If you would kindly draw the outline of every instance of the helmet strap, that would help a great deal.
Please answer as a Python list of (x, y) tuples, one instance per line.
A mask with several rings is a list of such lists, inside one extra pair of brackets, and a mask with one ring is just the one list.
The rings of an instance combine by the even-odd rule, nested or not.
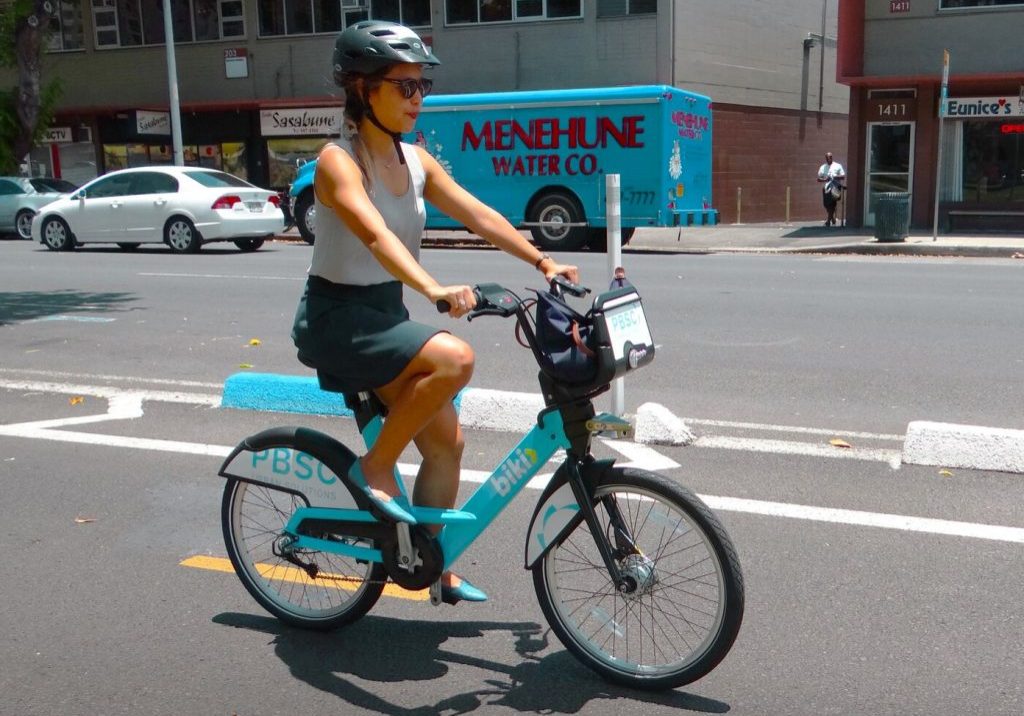
[(382, 124), (375, 115), (368, 101), (366, 103), (367, 108), (366, 115), (367, 119), (379, 129), (391, 137), (393, 141), (394, 145), (400, 164), (406, 164), (401, 146), (401, 133), (392, 131)]

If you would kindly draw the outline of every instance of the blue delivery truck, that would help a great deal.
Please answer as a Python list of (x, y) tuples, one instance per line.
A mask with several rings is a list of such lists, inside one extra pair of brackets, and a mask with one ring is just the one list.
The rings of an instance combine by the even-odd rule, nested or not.
[[(715, 225), (719, 217), (711, 202), (712, 123), (710, 99), (675, 87), (645, 86), (427, 96), (415, 130), (405, 141), (423, 146), (463, 186), (520, 228), (529, 229), (537, 245), (546, 251), (606, 248), (606, 174), (620, 174), (622, 240), (627, 242), (637, 227)], [(289, 191), (296, 223), (308, 242), (316, 238), (312, 186), (315, 161), (302, 166)], [(427, 229), (464, 229), (428, 204)]]

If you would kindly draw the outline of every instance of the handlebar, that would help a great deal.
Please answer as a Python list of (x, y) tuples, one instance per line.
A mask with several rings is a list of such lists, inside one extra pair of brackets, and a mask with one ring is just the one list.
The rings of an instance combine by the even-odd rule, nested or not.
[[(496, 284), (480, 284), (472, 288), (477, 307), (468, 314), (468, 320), (480, 315), (497, 315), (508, 316), (515, 313), (515, 309), (521, 302), (512, 292)], [(571, 282), (557, 274), (550, 282), (552, 291), (557, 295), (564, 291), (576, 297), (583, 297), (592, 292), (590, 288)], [(445, 299), (439, 299), (435, 304), (438, 313), (449, 313), (452, 305)]]

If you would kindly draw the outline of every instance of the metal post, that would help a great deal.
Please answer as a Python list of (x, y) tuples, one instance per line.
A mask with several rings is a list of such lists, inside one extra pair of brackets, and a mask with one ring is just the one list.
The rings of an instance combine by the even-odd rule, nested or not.
[[(609, 277), (614, 277), (616, 268), (622, 266), (621, 237), (621, 207), (620, 174), (606, 174), (606, 220), (608, 273)], [(621, 417), (624, 413), (624, 378), (617, 378), (612, 384), (610, 393), (611, 403), (611, 413)]]
[(791, 211), (791, 187), (787, 185), (786, 190), (786, 199), (785, 214), (786, 218), (785, 221), (786, 225), (790, 225)]
[(180, 110), (176, 65), (173, 25), (170, 0), (163, 0), (163, 8), (166, 52), (168, 71), (170, 122), (171, 123), (174, 164), (178, 166), (184, 166)]
[(736, 208), (736, 224), (740, 224), (742, 223), (741, 219), (742, 187), (737, 187)]
[(943, 61), (943, 71), (938, 114), (938, 146), (936, 158), (937, 160), (933, 217), (933, 242), (937, 242), (937, 230), (940, 200), (943, 154), (943, 138), (945, 107), (948, 93), (948, 82), (949, 76), (950, 54), (948, 50), (944, 50)]

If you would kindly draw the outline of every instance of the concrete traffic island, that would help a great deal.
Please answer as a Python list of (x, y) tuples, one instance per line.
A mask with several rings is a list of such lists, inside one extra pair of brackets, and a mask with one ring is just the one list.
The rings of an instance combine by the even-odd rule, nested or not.
[(926, 465), (1017, 473), (1024, 473), (1024, 431), (986, 427), (922, 421), (915, 421), (908, 424), (901, 461), (907, 464)]
[[(915, 421), (908, 424), (901, 456), (901, 463), (1024, 474), (1024, 430), (1017, 430), (923, 421)], [(340, 394), (321, 390), (315, 377), (257, 373), (238, 373), (229, 377), (224, 385), (221, 406), (227, 408), (322, 415), (352, 416)], [(462, 391), (455, 400), (461, 423), (468, 428), (521, 432), (526, 432), (533, 426), (544, 405), (541, 394), (469, 388)], [(627, 416), (634, 424), (634, 441), (641, 444), (683, 446), (692, 444), (696, 437), (683, 420), (658, 403), (645, 403), (639, 407), (636, 414)]]

